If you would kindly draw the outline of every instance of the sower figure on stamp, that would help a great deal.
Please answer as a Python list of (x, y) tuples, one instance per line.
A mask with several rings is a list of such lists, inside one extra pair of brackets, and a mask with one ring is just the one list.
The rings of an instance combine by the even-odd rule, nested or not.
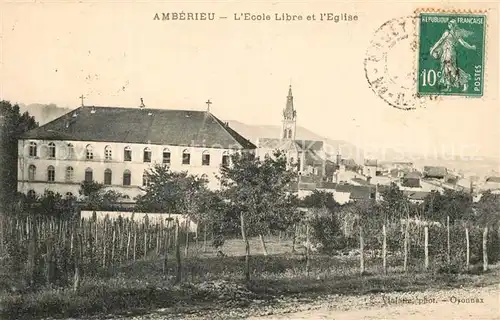
[(448, 24), (448, 28), (430, 50), (430, 55), (437, 59), (440, 59), (441, 65), (441, 74), (439, 78), (439, 84), (443, 86), (445, 91), (450, 91), (452, 87), (458, 88), (462, 86), (462, 91), (467, 91), (468, 87), (468, 82), (472, 76), (460, 68), (457, 63), (457, 45), (460, 44), (465, 48), (471, 50), (475, 50), (477, 46), (469, 44), (463, 39), (473, 34), (473, 32), (462, 29), (457, 26), (456, 20), (451, 20)]

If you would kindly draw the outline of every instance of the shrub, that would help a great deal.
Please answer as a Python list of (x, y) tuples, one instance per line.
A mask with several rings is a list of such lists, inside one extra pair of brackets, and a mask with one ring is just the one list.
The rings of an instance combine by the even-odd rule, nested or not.
[(335, 216), (326, 216), (316, 215), (310, 220), (311, 230), (311, 243), (321, 243), (321, 251), (330, 253), (336, 250), (340, 250), (345, 249), (348, 243), (348, 240), (343, 234), (340, 227), (340, 223)]

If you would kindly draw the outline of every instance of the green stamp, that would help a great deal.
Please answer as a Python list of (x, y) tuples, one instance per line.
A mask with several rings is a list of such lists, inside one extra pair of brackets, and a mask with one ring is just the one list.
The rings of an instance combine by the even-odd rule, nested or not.
[(482, 96), (484, 87), (484, 64), (486, 19), (485, 15), (461, 13), (421, 13), (419, 17), (420, 22), (418, 68), (418, 93), (422, 95), (447, 95)]

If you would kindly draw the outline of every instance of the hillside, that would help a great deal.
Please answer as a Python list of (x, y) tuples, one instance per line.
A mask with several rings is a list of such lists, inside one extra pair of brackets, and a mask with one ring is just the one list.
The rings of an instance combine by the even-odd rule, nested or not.
[[(459, 171), (466, 174), (473, 173), (480, 176), (493, 175), (498, 175), (500, 170), (500, 160), (495, 158), (484, 158), (473, 161), (468, 159), (454, 158), (432, 157), (419, 154), (406, 154), (403, 156), (396, 150), (386, 149), (381, 152), (370, 154), (364, 154), (364, 150), (347, 141), (330, 139), (321, 136), (306, 128), (298, 126), (297, 129), (296, 139), (325, 141), (325, 147), (330, 159), (334, 159), (339, 149), (343, 158), (350, 158), (361, 164), (365, 158), (373, 158), (382, 159), (385, 161), (413, 161), (417, 167), (422, 167), (425, 165), (433, 165), (442, 166)], [(251, 125), (235, 120), (226, 120), (230, 127), (249, 139), (254, 142), (259, 138), (271, 138), (280, 136), (280, 125)], [(47, 105), (35, 103), (30, 105), (20, 104), (21, 112), (28, 111), (42, 125), (53, 120), (62, 115), (72, 110), (72, 108), (59, 107), (54, 104)]]
[[(347, 155), (354, 155), (358, 154), (362, 155), (362, 150), (351, 143), (341, 140), (335, 140), (323, 137), (313, 132), (306, 128), (298, 126), (297, 128), (296, 137), (297, 140), (316, 140), (325, 142), (325, 148), (330, 157), (334, 158), (338, 151), (340, 150), (342, 155), (351, 158), (355, 157)], [(254, 142), (259, 138), (279, 138), (281, 129), (279, 125), (250, 125), (234, 120), (228, 121), (230, 127), (249, 139)]]
[(27, 111), (30, 115), (34, 116), (36, 121), (38, 122), (40, 126), (49, 122), (71, 111), (71, 108), (67, 108), (59, 107), (54, 104), (47, 104), (49, 105), (35, 103), (27, 105), (23, 104), (19, 104), (20, 110), (22, 113)]

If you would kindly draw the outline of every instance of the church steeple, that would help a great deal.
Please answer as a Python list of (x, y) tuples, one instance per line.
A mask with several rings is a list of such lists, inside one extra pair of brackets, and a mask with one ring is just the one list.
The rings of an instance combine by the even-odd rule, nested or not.
[(293, 100), (292, 88), (290, 84), (289, 88), (285, 110), (284, 108), (283, 113), (282, 126), (281, 139), (290, 139), (295, 140), (296, 122), (296, 110), (294, 109)]

